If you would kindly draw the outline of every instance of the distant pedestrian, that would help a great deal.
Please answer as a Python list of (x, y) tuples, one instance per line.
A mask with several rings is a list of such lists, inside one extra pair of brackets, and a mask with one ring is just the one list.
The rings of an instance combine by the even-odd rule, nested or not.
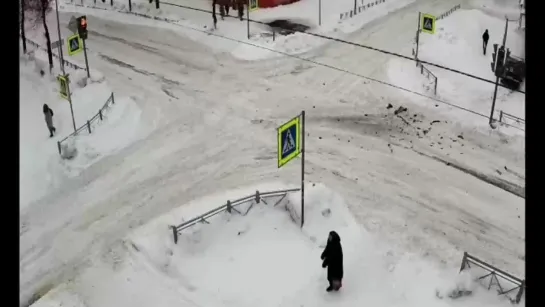
[(486, 51), (488, 42), (489, 40), (489, 36), (488, 29), (486, 29), (482, 36), (483, 42), (483, 54), (486, 55)]
[(52, 109), (49, 108), (47, 104), (44, 104), (43, 107), (43, 111), (46, 123), (47, 126), (50, 133), (50, 137), (53, 137), (56, 130), (54, 126), (53, 125), (53, 117), (54, 113), (53, 113)]
[(343, 255), (340, 237), (334, 230), (329, 233), (327, 244), (322, 254), (321, 253), (321, 258), (323, 261), (322, 266), (323, 268), (327, 267), (327, 278), (329, 282), (329, 285), (326, 291), (329, 292), (333, 290), (338, 291), (342, 287), (343, 269)]

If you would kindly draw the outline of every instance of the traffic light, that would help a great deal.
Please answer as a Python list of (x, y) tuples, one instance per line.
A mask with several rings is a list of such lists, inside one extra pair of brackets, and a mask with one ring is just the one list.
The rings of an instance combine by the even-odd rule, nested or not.
[(84, 40), (87, 39), (87, 33), (88, 35), (87, 26), (87, 21), (86, 16), (81, 16), (77, 18), (78, 32), (80, 38)]

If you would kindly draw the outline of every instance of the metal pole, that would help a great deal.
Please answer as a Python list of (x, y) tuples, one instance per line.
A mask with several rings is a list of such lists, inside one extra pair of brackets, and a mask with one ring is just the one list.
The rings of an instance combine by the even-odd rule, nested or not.
[(302, 156), (301, 171), (301, 227), (303, 227), (304, 223), (304, 177), (305, 171), (304, 173), (305, 152), (305, 111), (303, 110), (301, 114), (301, 146), (302, 146), (301, 151)]
[(321, 26), (321, 0), (319, 0), (319, 17), (318, 15), (319, 19), (319, 26)]
[(68, 77), (67, 79), (66, 85), (67, 91), (68, 100), (70, 107), (71, 115), (73, 124), (74, 132), (76, 132), (77, 131), (76, 126), (74, 115), (73, 107), (72, 104), (70, 88), (69, 83)]
[(357, 0), (354, 0), (354, 15), (358, 14), (357, 13)]
[(61, 69), (63, 76), (65, 76), (65, 72), (63, 55), (62, 46), (62, 40), (60, 28), (59, 14), (58, 5), (58, 0), (55, 0), (56, 8), (56, 14), (58, 35), (60, 47), (59, 48), (59, 60)]
[(416, 63), (418, 66), (418, 56), (419, 42), (420, 26), (421, 12), (419, 12), (418, 19), (417, 29), (416, 40), (416, 45), (415, 58), (417, 61), (417, 63)]
[(250, 39), (250, 26), (249, 5), (249, 0), (246, 6), (247, 8), (247, 38)]
[(86, 67), (87, 71), (87, 75), (89, 79), (90, 77), (90, 71), (89, 67), (87, 54), (86, 49), (86, 39), (82, 39), (83, 43), (84, 56), (85, 60)]
[[(492, 125), (493, 121), (493, 113), (494, 113), (498, 87), (500, 77), (496, 77), (495, 87), (493, 97), (492, 105), (489, 120), (489, 125)], [(506, 21), (504, 35), (502, 45), (503, 50), (504, 48), (504, 53), (507, 54), (505, 50), (505, 45), (507, 36), (508, 24), (508, 20), (506, 17)], [(499, 61), (498, 56), (499, 52), (497, 50), (496, 52), (496, 63)]]

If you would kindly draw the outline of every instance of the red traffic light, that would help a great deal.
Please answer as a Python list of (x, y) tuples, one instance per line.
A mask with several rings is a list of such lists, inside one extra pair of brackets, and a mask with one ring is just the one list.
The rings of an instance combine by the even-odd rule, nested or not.
[(82, 29), (86, 29), (87, 25), (86, 17), (84, 16), (82, 16), (80, 20), (80, 25)]

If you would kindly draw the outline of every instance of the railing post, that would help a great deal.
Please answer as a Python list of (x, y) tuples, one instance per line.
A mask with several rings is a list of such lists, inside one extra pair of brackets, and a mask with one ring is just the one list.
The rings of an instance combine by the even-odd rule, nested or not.
[(438, 80), (436, 76), (435, 78), (435, 83), (434, 92), (435, 96), (437, 93), (437, 86)]
[(59, 155), (61, 155), (61, 144), (59, 141), (57, 142)]
[(91, 128), (89, 120), (87, 121), (87, 125), (89, 133), (91, 133)]
[(227, 203), (227, 212), (230, 213), (232, 212), (232, 206), (230, 200), (228, 200)]
[(170, 226), (173, 232), (173, 235), (174, 243), (177, 244), (178, 238), (178, 234), (176, 226)]
[(260, 194), (258, 190), (256, 190), (256, 194), (255, 199), (256, 204), (259, 204), (260, 202)]
[(99, 115), (101, 122), (103, 119), (102, 110), (99, 110)]
[(516, 296), (516, 300), (515, 300), (517, 304), (519, 303), (522, 297), (523, 292), (525, 287), (525, 280), (522, 280), (519, 291), (518, 292)]
[(424, 70), (423, 64), (421, 64), (421, 74), (423, 74), (423, 68)]
[(500, 116), (499, 121), (501, 124), (503, 116), (503, 112), (504, 111), (500, 110)]
[(114, 93), (112, 92), (111, 94), (112, 104), (116, 103), (115, 102), (114, 97)]
[(467, 252), (464, 252), (464, 253), (461, 265), (460, 270), (459, 272), (463, 271), (465, 268), (466, 261), (467, 257)]

